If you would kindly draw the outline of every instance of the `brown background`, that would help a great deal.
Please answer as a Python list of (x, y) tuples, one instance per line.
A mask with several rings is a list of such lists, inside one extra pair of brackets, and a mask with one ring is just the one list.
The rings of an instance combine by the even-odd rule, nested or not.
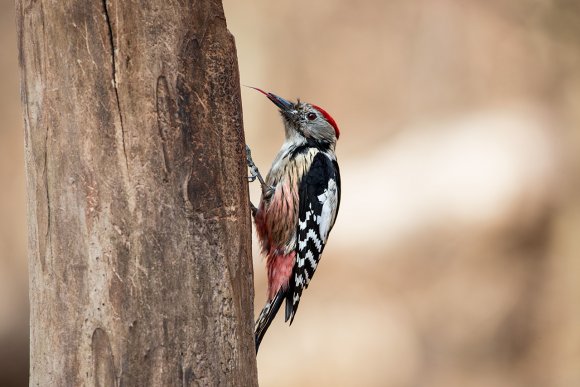
[[(322, 262), (290, 329), (277, 318), (263, 342), (258, 360), (261, 385), (288, 386), (580, 386), (580, 5), (572, 1), (438, 0), (278, 2), (225, 0), (224, 5), (230, 30), (236, 38), (242, 83), (321, 105), (335, 117), (343, 133), (337, 147), (344, 181), (341, 211)], [(0, 287), (0, 386), (12, 381), (27, 384), (27, 277), (23, 140), (13, 2), (0, 0)], [(246, 137), (258, 165), (265, 171), (283, 139), (281, 123), (274, 107), (255, 91), (243, 89)], [(265, 296), (265, 271), (255, 246), (256, 308), (262, 307)], [(251, 187), (254, 201), (258, 200), (257, 186)]]

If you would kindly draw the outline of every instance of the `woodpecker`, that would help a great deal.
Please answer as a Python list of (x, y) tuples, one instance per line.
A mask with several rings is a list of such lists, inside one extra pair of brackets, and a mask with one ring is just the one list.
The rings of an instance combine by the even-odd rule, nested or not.
[(258, 179), (263, 190), (258, 208), (250, 204), (262, 250), (266, 258), (268, 285), (267, 301), (255, 324), (255, 343), (257, 352), (262, 339), (285, 299), (285, 321), (293, 322), (303, 290), (309, 286), (339, 211), (341, 183), (335, 149), (340, 133), (335, 120), (323, 109), (313, 104), (298, 101), (293, 103), (272, 93), (254, 87), (279, 108), (285, 128), (285, 141), (274, 160), (267, 176), (263, 179), (253, 161), (249, 147), (246, 148), (251, 181)]

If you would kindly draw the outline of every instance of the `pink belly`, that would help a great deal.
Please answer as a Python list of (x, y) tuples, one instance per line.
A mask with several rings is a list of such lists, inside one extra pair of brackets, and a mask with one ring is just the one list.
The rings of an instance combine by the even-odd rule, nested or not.
[(268, 255), (275, 249), (280, 249), (288, 245), (292, 245), (292, 239), (295, 238), (295, 232), (297, 221), (297, 199), (296, 186), (290, 187), (286, 181), (278, 186), (271, 199), (268, 203), (261, 201), (255, 220), (257, 232), (262, 246), (263, 252)]
[(263, 253), (266, 255), (268, 280), (268, 296), (271, 300), (281, 288), (286, 288), (293, 269), (296, 253), (293, 251), (285, 254), (286, 246), (292, 246), (294, 241), (297, 219), (297, 204), (296, 186), (290, 188), (287, 182), (279, 185), (268, 203), (261, 201), (258, 211), (255, 217), (256, 230), (261, 243)]
[(268, 255), (267, 260), (268, 282), (268, 299), (271, 300), (280, 289), (287, 287), (293, 269), (296, 252), (291, 252), (290, 254), (284, 255), (278, 255), (276, 254)]

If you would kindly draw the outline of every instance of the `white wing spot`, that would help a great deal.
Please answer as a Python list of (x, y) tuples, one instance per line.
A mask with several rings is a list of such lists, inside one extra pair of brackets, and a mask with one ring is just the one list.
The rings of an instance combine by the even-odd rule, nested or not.
[(305, 262), (305, 257), (300, 258), (299, 256), (297, 259), (297, 265), (299, 268), (303, 266)]
[(311, 216), (313, 216), (312, 210), (308, 211), (306, 211), (306, 219), (302, 220), (298, 220), (298, 225), (300, 226), (300, 230), (304, 230), (306, 227), (306, 225)]
[(302, 276), (303, 275), (296, 274), (295, 279), (295, 283), (300, 287), (302, 287), (304, 284), (304, 280)]
[(316, 234), (315, 230), (311, 229), (309, 229), (307, 233), (306, 238), (303, 240), (299, 240), (298, 245), (299, 243), (299, 250), (303, 250), (306, 246), (307, 243), (309, 239), (312, 239), (319, 253), (320, 251), (321, 253), (322, 246), (322, 242), (321, 242)]
[(320, 234), (323, 241), (325, 243), (327, 239), (329, 231), (333, 224), (336, 216), (336, 211), (338, 196), (337, 194), (338, 190), (336, 183), (334, 179), (329, 179), (328, 186), (324, 193), (318, 196), (319, 201), (322, 203), (322, 211), (318, 218), (318, 223), (320, 226)]
[(309, 250), (308, 250), (305, 255), (303, 259), (302, 259), (304, 264), (304, 260), (307, 258), (310, 263), (310, 264), (314, 271), (317, 267), (317, 263), (311, 251)]

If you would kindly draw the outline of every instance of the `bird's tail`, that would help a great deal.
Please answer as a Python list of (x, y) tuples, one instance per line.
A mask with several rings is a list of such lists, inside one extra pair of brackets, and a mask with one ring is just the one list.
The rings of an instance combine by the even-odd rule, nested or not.
[(274, 298), (268, 302), (266, 304), (262, 310), (256, 322), (255, 327), (255, 338), (256, 352), (257, 354), (262, 339), (281, 306), (285, 296), (284, 292), (280, 289), (276, 294)]

